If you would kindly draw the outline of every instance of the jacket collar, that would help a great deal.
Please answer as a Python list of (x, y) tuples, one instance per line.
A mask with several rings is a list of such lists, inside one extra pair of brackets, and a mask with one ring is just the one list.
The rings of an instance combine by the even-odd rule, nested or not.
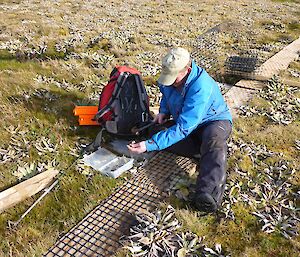
[(196, 65), (195, 61), (193, 59), (192, 61), (192, 69), (186, 81), (185, 86), (189, 84), (196, 78), (198, 78), (201, 73), (203, 69)]
[(187, 88), (191, 82), (192, 82), (198, 78), (201, 74), (203, 70), (201, 67), (197, 66), (197, 65), (193, 59), (192, 61), (192, 69), (183, 87), (182, 88), (181, 95), (184, 96)]

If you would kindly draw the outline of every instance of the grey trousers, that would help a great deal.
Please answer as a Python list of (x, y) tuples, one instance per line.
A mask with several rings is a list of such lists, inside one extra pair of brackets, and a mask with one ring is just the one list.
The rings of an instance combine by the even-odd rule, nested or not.
[[(218, 121), (211, 121), (199, 127), (186, 138), (171, 146), (164, 150), (186, 157), (195, 158), (199, 161), (199, 173), (196, 184), (196, 194), (203, 193), (209, 193), (214, 198), (218, 205), (220, 205), (225, 188), (226, 176), (227, 152), (227, 142), (226, 142), (230, 135), (232, 130), (232, 125), (230, 121), (226, 120), (222, 120)], [(171, 123), (166, 126), (172, 125)]]

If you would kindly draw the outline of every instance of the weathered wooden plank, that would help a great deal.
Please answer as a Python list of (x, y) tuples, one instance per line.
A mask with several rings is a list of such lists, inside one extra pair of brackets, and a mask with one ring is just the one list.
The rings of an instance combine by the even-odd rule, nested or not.
[(291, 62), (298, 58), (300, 49), (300, 38), (297, 39), (290, 44), (285, 47), (284, 48), (261, 65), (257, 74), (257, 75), (261, 75), (263, 77), (270, 78), (275, 75), (278, 75), (280, 71), (287, 69), (290, 63)]
[(39, 174), (27, 180), (16, 185), (1, 192), (0, 193), (0, 213), (7, 209), (28, 198), (39, 192), (47, 186), (59, 172), (60, 171), (54, 170), (52, 169)]
[[(231, 111), (234, 118), (238, 117), (237, 116), (237, 109), (242, 105), (246, 104), (250, 100), (257, 90), (262, 88), (266, 85), (262, 81), (268, 80), (274, 76), (279, 74), (283, 70), (287, 69), (290, 63), (291, 62), (298, 58), (300, 49), (300, 38), (299, 38), (287, 46), (264, 63), (253, 73), (251, 73), (247, 76), (252, 80), (241, 80), (234, 86), (225, 94), (225, 98)], [(294, 86), (298, 86), (298, 83), (291, 84), (292, 81), (287, 80), (283, 83), (291, 82), (289, 84)]]

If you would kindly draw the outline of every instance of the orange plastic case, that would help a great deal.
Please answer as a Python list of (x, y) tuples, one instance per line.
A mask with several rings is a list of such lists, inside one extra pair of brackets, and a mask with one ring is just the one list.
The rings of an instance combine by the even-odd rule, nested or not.
[(98, 106), (76, 106), (73, 110), (74, 116), (78, 116), (78, 121), (80, 126), (83, 125), (101, 125), (96, 121), (92, 120), (97, 112), (98, 112)]

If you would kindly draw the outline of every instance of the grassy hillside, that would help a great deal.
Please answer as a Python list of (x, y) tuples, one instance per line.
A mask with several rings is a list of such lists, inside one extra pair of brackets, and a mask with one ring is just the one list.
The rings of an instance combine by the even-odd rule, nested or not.
[[(191, 51), (195, 49), (203, 56), (203, 66), (213, 75), (222, 72), (222, 65), (227, 55), (241, 53), (251, 48), (263, 61), (300, 35), (300, 6), (298, 1), (210, 1), (125, 1), (115, 0), (108, 3), (102, 0), (46, 1), (12, 1), (0, 0), (0, 135), (0, 187), (1, 191), (33, 175), (53, 167), (65, 174), (59, 184), (15, 229), (8, 229), (8, 221), (16, 221), (38, 196), (32, 198), (0, 214), (0, 256), (40, 256), (63, 234), (79, 221), (116, 187), (124, 182), (127, 176), (114, 180), (100, 175), (82, 166), (77, 160), (81, 145), (91, 141), (98, 132), (97, 128), (79, 128), (71, 110), (77, 104), (95, 104), (112, 68), (117, 64), (126, 64), (136, 67), (142, 72), (151, 100), (151, 105), (157, 105), (160, 97), (155, 83), (160, 67), (160, 59), (169, 48), (176, 45), (185, 47)], [(248, 188), (243, 174), (256, 178), (269, 165), (276, 167), (286, 166), (289, 173), (294, 168), (294, 173), (286, 176), (291, 186), (288, 196), (292, 200), (300, 195), (293, 195), (299, 185), (299, 151), (295, 146), (295, 140), (299, 140), (299, 113), (292, 110), (292, 123), (284, 124), (270, 119), (272, 109), (269, 116), (247, 114), (236, 121), (233, 139), (234, 145), (248, 144), (256, 151), (259, 146), (276, 153), (258, 163), (243, 148), (234, 150), (229, 160), (230, 179), (227, 194), (234, 187), (239, 193), (227, 199), (235, 215), (235, 219), (211, 216), (199, 218), (195, 212), (187, 210), (179, 200), (177, 215), (186, 228), (201, 236), (205, 235), (209, 244), (220, 243), (234, 256), (263, 256), (268, 253), (272, 256), (295, 256), (299, 245), (299, 238), (286, 239), (279, 231), (269, 234), (261, 231), (260, 218), (252, 214), (253, 208), (239, 194)], [(268, 113), (270, 99), (258, 98), (253, 100), (252, 105)], [(294, 62), (282, 77), (286, 76), (298, 80), (299, 62)], [(196, 40), (200, 35), (222, 23), (221, 31)], [(172, 204), (176, 205), (177, 199), (171, 199)], [(300, 94), (294, 90), (292, 95)], [(280, 94), (287, 94), (285, 89)]]

